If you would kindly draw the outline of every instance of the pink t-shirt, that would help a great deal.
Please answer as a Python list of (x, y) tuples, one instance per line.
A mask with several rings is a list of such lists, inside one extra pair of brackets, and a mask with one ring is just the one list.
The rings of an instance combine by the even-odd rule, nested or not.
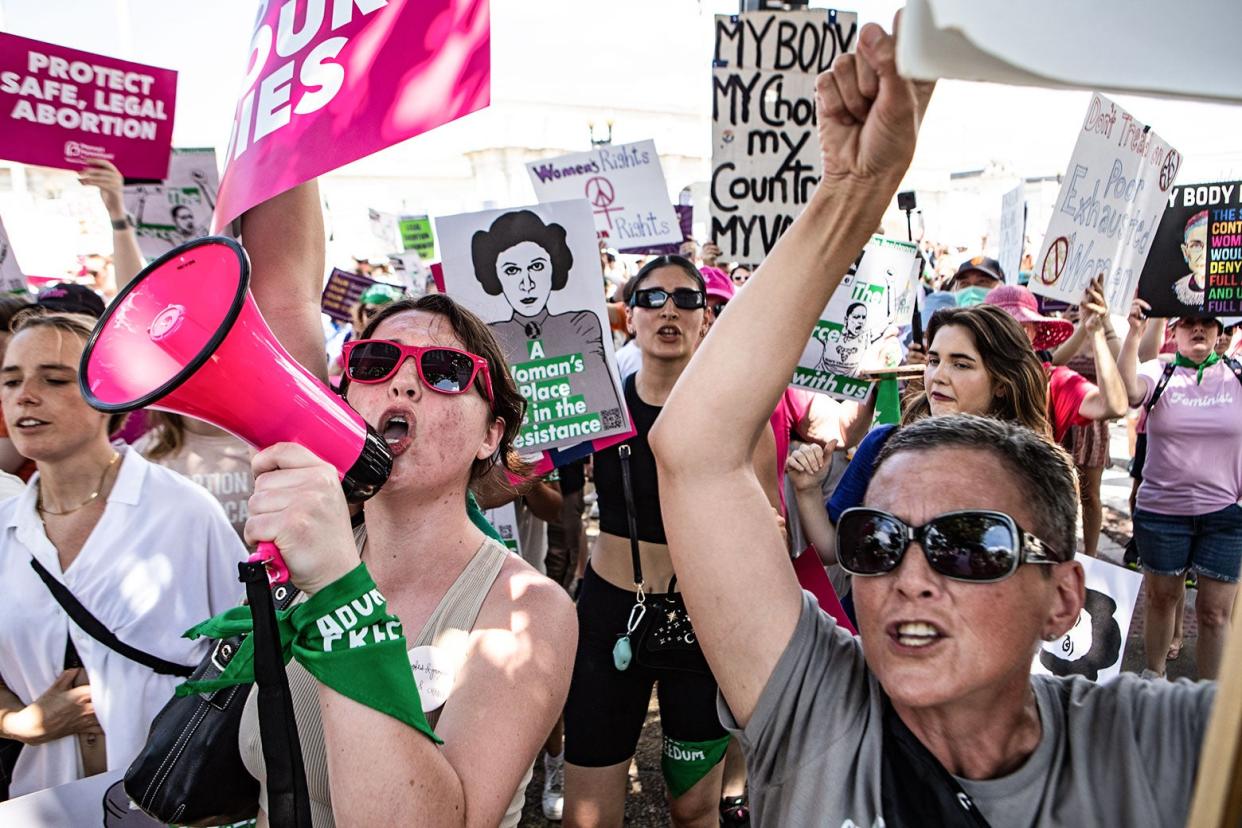
[(1090, 421), (1079, 415), (1080, 406), (1087, 395), (1095, 386), (1076, 372), (1064, 366), (1054, 366), (1049, 363), (1044, 363), (1046, 369), (1049, 373), (1049, 400), (1055, 441), (1060, 443), (1073, 425), (1087, 425)]
[[(1225, 508), (1242, 498), (1242, 385), (1223, 361), (1205, 370), (1201, 384), (1196, 384), (1196, 371), (1186, 368), (1177, 368), (1147, 418), (1147, 453), (1136, 505), (1143, 510), (1165, 515), (1202, 515)], [(1164, 369), (1164, 362), (1152, 361), (1140, 366), (1138, 376), (1145, 386), (1144, 404), (1149, 399)]]

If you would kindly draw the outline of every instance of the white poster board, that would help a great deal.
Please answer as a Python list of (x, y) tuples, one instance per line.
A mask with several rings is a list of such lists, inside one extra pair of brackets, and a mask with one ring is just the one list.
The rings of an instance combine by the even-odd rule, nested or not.
[(1181, 163), (1181, 155), (1152, 130), (1103, 95), (1095, 93), (1091, 101), (1053, 209), (1052, 217), (1035, 263), (1030, 288), (1036, 294), (1077, 305), (1091, 281), (1100, 273), (1105, 274), (1105, 295), (1111, 309), (1128, 309)]
[(211, 148), (173, 148), (167, 178), (158, 183), (128, 184), (122, 189), (125, 208), (134, 218), (140, 251), (149, 261), (173, 248), (197, 238), (208, 235), (219, 186), (215, 150)]
[(590, 205), (584, 198), (505, 210), (493, 210), (436, 218), (436, 235), (440, 244), (445, 291), (488, 322), (506, 354), (513, 377), (529, 406), (514, 448), (523, 454), (561, 448), (626, 432), (630, 427), (603, 299), (600, 259)]
[(814, 91), (816, 75), (830, 68), (838, 55), (853, 51), (858, 30), (856, 13), (819, 9), (796, 11), (759, 11), (715, 16), (712, 116), (712, 170), (709, 186), (711, 222), (710, 236), (721, 249), (723, 259), (754, 264), (760, 262), (804, 207), (819, 181), (822, 163), (817, 136)]
[(654, 141), (646, 140), (628, 144), (604, 145), (587, 152), (575, 153), (527, 163), (527, 170), (539, 203), (584, 198), (590, 203), (598, 236), (614, 248), (633, 248), (682, 243), (682, 233), (671, 202)]
[(368, 220), (372, 235), (376, 240), (385, 254), (402, 252), (404, 248), (402, 244), (398, 221), (398, 217), (394, 214), (368, 208)]
[(149, 828), (159, 828), (165, 824), (149, 817), (135, 806), (123, 790), (123, 769), (117, 769), (43, 790), (0, 803), (0, 825), (27, 828)]
[(520, 536), (517, 525), (515, 502), (511, 502), (495, 508), (484, 510), (484, 515), (502, 538), (504, 544), (508, 550), (516, 555), (521, 556)]
[(892, 349), (886, 347), (885, 333), (892, 327), (908, 325), (914, 311), (916, 286), (913, 282), (917, 245), (874, 235), (830, 299), (814, 329), (796, 369), (790, 385), (842, 399), (863, 400), (871, 382), (857, 377), (860, 370), (895, 365)]
[(1080, 555), (1076, 558), (1083, 566), (1085, 573), (1086, 599), (1078, 620), (1065, 636), (1043, 644), (1032, 663), (1032, 673), (1064, 676), (1078, 674), (1095, 681), (1105, 681), (1120, 674), (1128, 632), (1143, 579), (1139, 573), (1103, 560)]
[(1025, 198), (1024, 185), (1020, 183), (1017, 187), (1002, 195), (999, 229), (997, 258), (1005, 276), (1006, 283), (1015, 285), (1019, 283), (1019, 274), (1023, 249), (1025, 229)]
[(2, 221), (0, 219), (0, 294), (18, 293), (25, 294), (28, 290), (25, 276), (18, 264), (16, 256)]

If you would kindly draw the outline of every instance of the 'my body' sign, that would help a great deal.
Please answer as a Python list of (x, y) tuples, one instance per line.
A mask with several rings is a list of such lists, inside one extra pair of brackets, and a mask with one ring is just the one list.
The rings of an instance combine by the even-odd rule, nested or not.
[(490, 96), (490, 29), (488, 0), (262, 0), (249, 50), (247, 69), (238, 99), (213, 225), (216, 231), (254, 205), (324, 173), (486, 106)]
[(759, 263), (803, 208), (819, 181), (821, 161), (817, 142), (814, 92), (816, 75), (830, 68), (837, 56), (853, 50), (857, 33), (857, 14), (820, 9), (808, 11), (763, 11), (716, 17), (713, 72), (712, 141), (712, 173), (710, 183), (711, 236), (722, 250), (723, 258), (750, 263)]

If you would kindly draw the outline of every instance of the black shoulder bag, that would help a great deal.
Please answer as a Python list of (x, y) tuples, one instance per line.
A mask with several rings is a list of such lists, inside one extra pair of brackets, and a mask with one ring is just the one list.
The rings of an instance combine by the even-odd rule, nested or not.
[[(254, 818), (258, 810), (259, 783), (245, 769), (238, 744), (241, 716), (253, 684), (242, 684), (206, 693), (172, 698), (153, 720), (145, 747), (125, 773), (125, 791), (143, 811), (164, 822), (185, 825), (222, 825)], [(278, 739), (268, 738), (268, 732), (281, 733), (294, 725), (287, 680), (279, 687), (284, 670), (274, 643), (275, 629), (260, 629), (261, 622), (290, 605), (299, 592), (291, 583), (274, 584), (269, 591), (263, 565), (242, 563), (239, 567), (255, 617), (256, 631), (255, 671), (260, 693), (259, 713), (269, 794), (269, 823), (274, 826), (309, 825), (309, 816), (296, 804), (300, 794), (304, 801), (306, 785), (300, 749), (288, 753), (277, 749)], [(189, 678), (193, 680), (217, 678), (225, 669), (245, 637), (237, 636), (217, 641)], [(281, 712), (274, 717), (263, 695), (273, 678), (278, 684), (270, 689)], [(262, 647), (266, 637), (273, 637), (269, 648)]]
[[(630, 446), (622, 445), (618, 448), (626, 508), (637, 603), (632, 609), (626, 632), (621, 637), (628, 651), (630, 635), (638, 639), (634, 657), (640, 666), (663, 670), (679, 670), (701, 673), (711, 673), (696, 637), (681, 594), (675, 592), (676, 576), (670, 581), (668, 593), (645, 596), (630, 467)], [(619, 670), (624, 668), (614, 648), (614, 660)]]

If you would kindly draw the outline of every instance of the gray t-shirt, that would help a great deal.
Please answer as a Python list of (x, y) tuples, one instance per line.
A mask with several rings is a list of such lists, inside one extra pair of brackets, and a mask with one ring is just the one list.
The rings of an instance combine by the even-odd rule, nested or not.
[[(1200, 748), (1215, 693), (1215, 683), (1145, 681), (1127, 674), (1102, 685), (1081, 678), (1031, 677), (1044, 730), (1039, 746), (1022, 767), (1005, 777), (983, 781), (958, 780), (992, 826), (1069, 825), (1183, 826), (1189, 808)], [(881, 802), (882, 690), (864, 663), (861, 644), (819, 609), (811, 593), (804, 593), (801, 617), (744, 730), (739, 728), (722, 696), (717, 702), (721, 721), (740, 740), (747, 760), (753, 824), (773, 826), (884, 826)]]

